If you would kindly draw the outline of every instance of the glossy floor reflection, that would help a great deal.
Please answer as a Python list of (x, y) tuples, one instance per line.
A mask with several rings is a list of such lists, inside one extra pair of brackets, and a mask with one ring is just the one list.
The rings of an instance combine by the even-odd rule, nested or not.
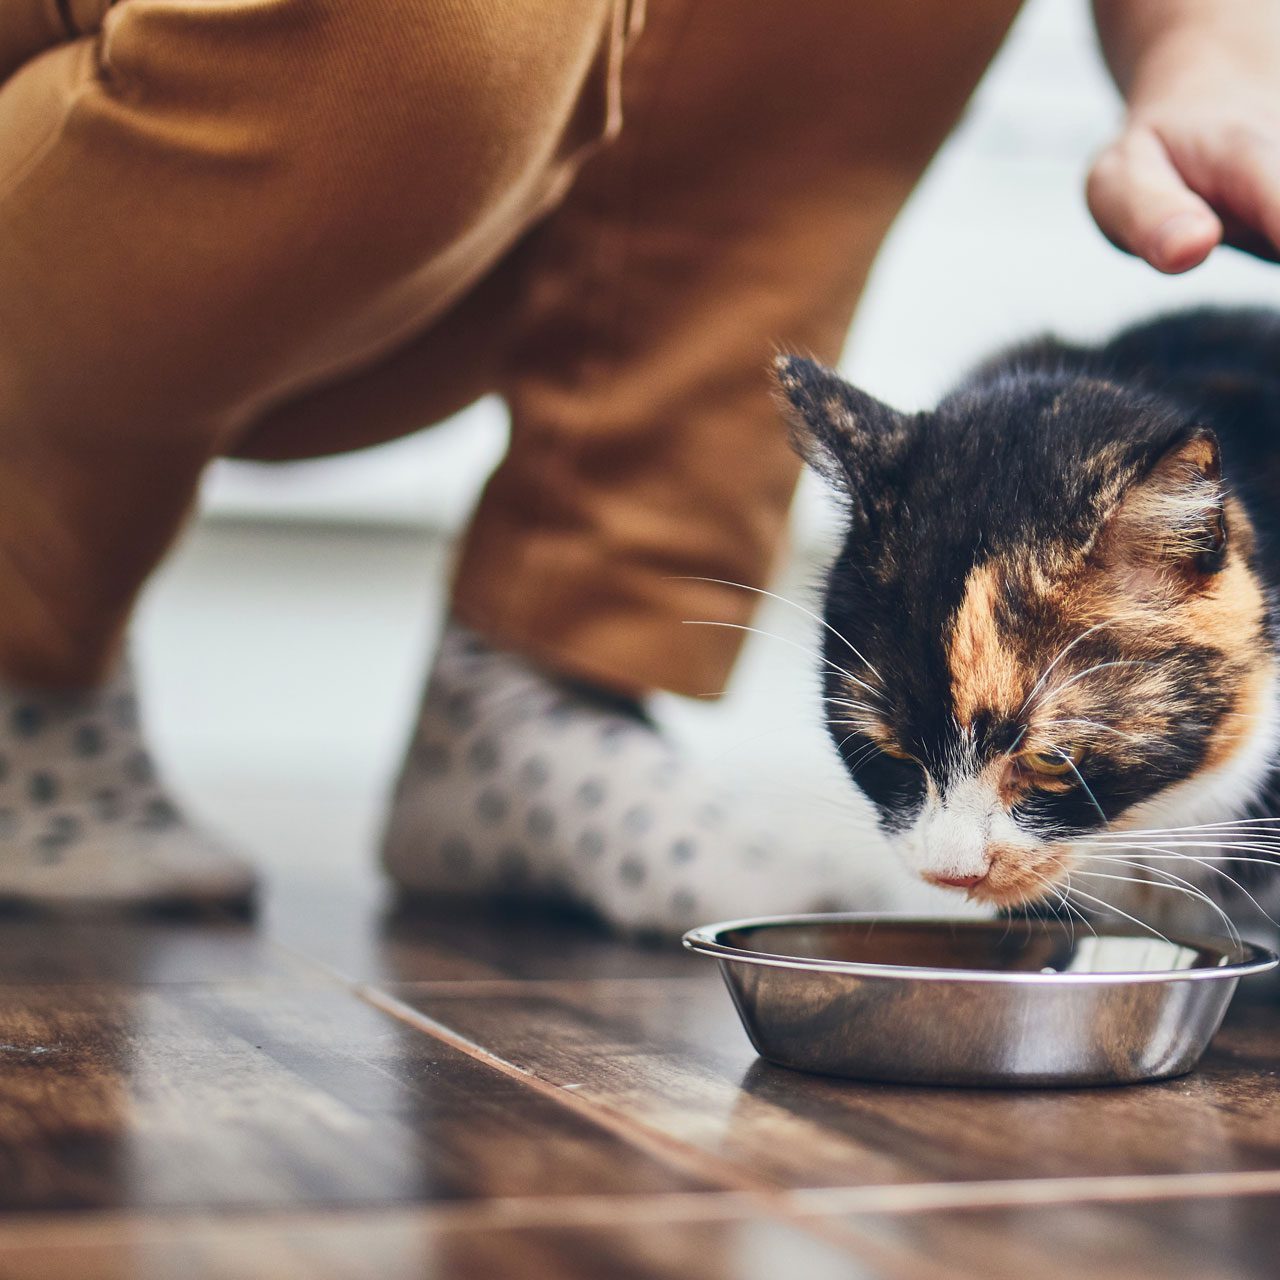
[(755, 1059), (712, 967), (675, 949), (624, 945), (581, 921), (477, 910), (389, 911), (376, 898), (318, 892), (280, 900), (260, 921), (0, 922), (0, 1277), (127, 1277), (495, 1277), (829, 1277), (1272, 1276), (1280, 1177), (1280, 1126), (1275, 1109), (1280, 1007), (1267, 1000), (1239, 1004), (1199, 1072), (1181, 1080), (1125, 1089), (1014, 1093), (863, 1086), (796, 1075)]

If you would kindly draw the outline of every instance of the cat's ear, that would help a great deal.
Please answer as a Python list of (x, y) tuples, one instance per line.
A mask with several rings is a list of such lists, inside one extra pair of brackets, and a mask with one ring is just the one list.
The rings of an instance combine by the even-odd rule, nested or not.
[(809, 465), (835, 487), (852, 497), (860, 493), (885, 463), (894, 445), (901, 440), (906, 417), (840, 378), (835, 372), (810, 359), (780, 354), (775, 361), (775, 372), (785, 403), (794, 448)]
[(1228, 538), (1219, 444), (1214, 432), (1197, 426), (1182, 435), (1156, 458), (1155, 463), (1131, 484), (1110, 524), (1107, 540), (1112, 551), (1131, 565), (1177, 568), (1194, 576), (1215, 571), (1223, 561)]

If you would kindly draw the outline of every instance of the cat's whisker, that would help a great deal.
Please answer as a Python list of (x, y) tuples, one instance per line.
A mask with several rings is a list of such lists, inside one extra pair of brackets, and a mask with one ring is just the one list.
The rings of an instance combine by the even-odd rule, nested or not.
[[(1073, 919), (1062, 914), (1060, 898), (1056, 894), (1048, 895), (1042, 892), (1040, 897), (1036, 900), (1037, 904), (1042, 903), (1050, 910), (1056, 923), (1067, 928), (1071, 944), (1074, 948), (1075, 940), (1075, 923)], [(1046, 935), (1048, 934), (1048, 921), (1041, 917)]]
[(1055, 887), (1054, 891), (1064, 910), (1067, 914), (1067, 918), (1072, 921), (1072, 941), (1074, 946), (1075, 936), (1074, 924), (1077, 920), (1087, 928), (1092, 936), (1096, 938), (1097, 933), (1088, 917), (1069, 900), (1066, 890)]
[(1220, 834), (1229, 837), (1269, 839), (1280, 839), (1280, 830), (1270, 824), (1221, 823), (1159, 828), (1130, 828), (1118, 827), (1107, 833), (1108, 838), (1113, 837), (1136, 836), (1141, 837), (1163, 835), (1182, 838), (1210, 838)]
[[(1081, 844), (1073, 844), (1073, 849), (1084, 848), (1106, 849), (1109, 853), (1122, 852), (1129, 850), (1139, 851), (1156, 848), (1169, 851), (1165, 856), (1172, 860), (1181, 857), (1193, 857), (1203, 862), (1241, 863), (1247, 865), (1257, 865), (1280, 871), (1280, 862), (1274, 857), (1243, 857), (1236, 855), (1225, 855), (1217, 856), (1182, 854), (1171, 852), (1180, 846), (1175, 844), (1156, 846), (1138, 843), (1132, 844), (1117, 843), (1113, 844)], [(1191, 844), (1184, 847), (1194, 848), (1203, 847), (1221, 847), (1216, 845), (1204, 846), (1197, 844)], [(1227, 846), (1232, 847), (1250, 848), (1248, 846)]]
[(1061, 912), (1061, 900), (1051, 884), (1046, 881), (1045, 887), (1040, 896), (1036, 901), (1048, 907), (1057, 922), (1068, 927), (1070, 939), (1073, 946), (1075, 941), (1075, 932), (1074, 921), (1068, 917), (1064, 918)]
[[(1203, 894), (1192, 892), (1175, 883), (1163, 880), (1149, 880), (1134, 876), (1114, 875), (1106, 873), (1080, 871), (1079, 875), (1092, 879), (1103, 879), (1155, 889), (1165, 889), (1204, 903), (1214, 909), (1222, 920), (1228, 935), (1232, 942), (1239, 945), (1241, 938), (1238, 931), (1227, 915)], [(1111, 910), (1118, 911), (1112, 904)]]
[[(850, 768), (862, 758), (882, 753), (882, 749), (875, 742), (869, 742), (858, 748), (853, 757), (847, 763)], [(848, 742), (849, 738), (855, 736), (857, 731), (841, 741), (838, 750)]]
[[(837, 755), (841, 752), (846, 744), (860, 733), (860, 730), (855, 728), (836, 744)], [(865, 750), (865, 743), (863, 747), (858, 750)]]
[(1061, 886), (1055, 886), (1060, 893), (1064, 907), (1074, 912), (1090, 931), (1093, 936), (1098, 937), (1097, 933), (1087, 915), (1070, 902), (1071, 882), (1070, 871), (1065, 873), (1065, 883)]
[(868, 707), (871, 705), (859, 699), (843, 696), (836, 694), (823, 694), (822, 701), (828, 703), (835, 705), (843, 705)]
[(1251, 904), (1272, 924), (1280, 928), (1280, 923), (1275, 920), (1248, 889), (1227, 872), (1208, 861), (1191, 855), (1181, 854), (1169, 854), (1161, 852), (1144, 854), (1138, 851), (1132, 860), (1118, 858), (1112, 855), (1092, 855), (1089, 860), (1118, 863), (1161, 874), (1172, 874), (1148, 865), (1149, 861), (1164, 860), (1178, 860), (1189, 861), (1205, 870), (1213, 872), (1224, 879), (1248, 899)]
[(1127, 834), (1148, 835), (1211, 831), (1240, 827), (1280, 824), (1280, 817), (1259, 817), (1228, 820), (1198, 824), (1188, 824), (1158, 828), (1125, 828), (1116, 832), (1117, 835)]
[(886, 754), (877, 747), (877, 749), (864, 755), (856, 764), (850, 766), (850, 778), (856, 781), (857, 775), (870, 761), (880, 755)]
[(864, 733), (864, 727), (860, 724), (846, 718), (844, 719), (829, 719), (824, 722), (826, 727), (833, 732), (838, 733), (843, 731), (846, 735), (838, 745), (837, 750), (845, 744), (850, 738)]
[(1098, 832), (1090, 839), (1098, 845), (1120, 845), (1155, 841), (1175, 847), (1212, 849), (1219, 846), (1245, 848), (1261, 852), (1275, 852), (1280, 849), (1280, 843), (1275, 838), (1225, 832), (1220, 834), (1210, 833), (1202, 837), (1186, 836), (1163, 836), (1159, 833), (1146, 834), (1138, 833), (1121, 838), (1120, 833)]
[(1151, 830), (1174, 831), (1216, 829), (1227, 827), (1267, 826), (1280, 824), (1280, 817), (1272, 816), (1252, 816), (1230, 819), (1219, 819), (1208, 822), (1168, 825), (1157, 828), (1131, 828), (1135, 830)]
[[(863, 764), (876, 755), (884, 753), (883, 748), (872, 739), (857, 749), (850, 760), (845, 761), (845, 766), (849, 773), (850, 778), (856, 780), (856, 774)], [(836, 749), (838, 755), (842, 753), (844, 746), (853, 738), (859, 735), (861, 730), (856, 728), (838, 743)]]
[(798, 650), (813, 660), (843, 676), (875, 698), (880, 698), (881, 692), (861, 680), (846, 669), (831, 661), (811, 648), (787, 637), (778, 635), (752, 626), (715, 620), (698, 620), (684, 619), (682, 625), (722, 627), (760, 636), (778, 641)]
[(875, 678), (883, 684), (883, 676), (865, 656), (837, 629), (818, 614), (795, 601), (773, 592), (734, 581), (710, 577), (688, 575), (672, 579), (679, 581), (698, 581), (726, 586), (754, 593), (790, 606), (819, 624), (849, 648)]
[(1004, 917), (1005, 923), (1005, 928), (999, 941), (1001, 945), (1007, 940), (1012, 929), (1013, 923), (1013, 918), (1011, 914), (1006, 913)]
[(867, 737), (871, 737), (871, 727), (868, 723), (847, 715), (837, 718), (829, 718), (824, 721), (825, 726), (833, 733), (843, 733), (847, 735), (841, 742), (841, 746), (848, 741), (849, 736), (861, 735)]
[(853, 711), (860, 711), (870, 715), (878, 714), (876, 708), (864, 703), (830, 697), (823, 699), (827, 704), (834, 707), (838, 707)]
[(1145, 740), (1140, 736), (1124, 732), (1094, 720), (1082, 717), (1072, 717), (1068, 718), (1056, 719), (1038, 722), (1049, 725), (1067, 725), (1072, 724), (1089, 726), (1132, 742), (1141, 742)]
[(1081, 846), (1104, 848), (1120, 848), (1131, 845), (1136, 846), (1157, 842), (1162, 847), (1172, 848), (1229, 849), (1269, 854), (1273, 857), (1264, 860), (1280, 865), (1276, 858), (1280, 851), (1280, 843), (1273, 839), (1264, 839), (1226, 834), (1221, 836), (1199, 839), (1184, 837), (1136, 836), (1125, 839), (1110, 839), (1107, 833), (1098, 833), (1090, 839), (1077, 841)]
[[(1091, 894), (1075, 886), (1069, 886), (1068, 892), (1086, 900), (1096, 903), (1106, 911), (1119, 916), (1159, 938), (1167, 944), (1172, 945), (1164, 934), (1152, 926), (1101, 898)], [(1076, 874), (1088, 874), (1079, 872)]]
[(1234, 832), (1208, 832), (1195, 834), (1166, 836), (1159, 832), (1149, 833), (1098, 832), (1080, 839), (1101, 844), (1117, 844), (1150, 842), (1154, 841), (1176, 847), (1191, 847), (1212, 848), (1216, 846), (1231, 847), (1251, 846), (1260, 850), (1272, 850), (1280, 846), (1280, 838), (1268, 833)]
[(1106, 619), (1091, 626), (1062, 648), (1045, 669), (1015, 714), (1015, 719), (1019, 718), (1034, 698), (1058, 664), (1073, 648), (1098, 631), (1116, 623), (1119, 619)]
[[(1158, 855), (1172, 858), (1198, 858), (1203, 861), (1242, 862), (1267, 866), (1280, 871), (1280, 861), (1270, 855), (1272, 844), (1230, 840), (1192, 840), (1180, 838), (1165, 840), (1150, 838), (1144, 840), (1116, 841), (1081, 841), (1082, 846), (1112, 854), (1130, 849), (1148, 851), (1152, 857)], [(1248, 854), (1259, 853), (1262, 857), (1246, 857), (1238, 853), (1209, 852), (1189, 853), (1175, 852), (1184, 849), (1217, 851), (1230, 849)]]
[[(1031, 874), (1037, 883), (1043, 886), (1042, 896), (1036, 900), (1025, 895), (1019, 905), (1032, 905), (1041, 901), (1052, 910), (1056, 919), (1063, 923), (1069, 923), (1071, 940), (1073, 945), (1075, 940), (1074, 921), (1069, 919), (1064, 921), (1057, 911), (1058, 906), (1064, 904), (1064, 900), (1054, 882), (1044, 873), (1031, 869)], [(1053, 895), (1052, 899), (1045, 895), (1044, 890)]]
[(1092, 790), (1088, 785), (1076, 764), (1069, 754), (1063, 752), (1062, 757), (1066, 762), (1095, 809), (1101, 818), (1104, 824), (1109, 826), (1109, 820), (1105, 812), (1102, 808)]
[[(1162, 868), (1149, 866), (1143, 863), (1113, 857), (1104, 860), (1113, 865), (1122, 865), (1162, 877), (1160, 882), (1141, 880), (1136, 877), (1114, 877), (1121, 879), (1127, 879), (1136, 884), (1151, 884), (1171, 888), (1177, 888), (1209, 906), (1223, 922), (1233, 940), (1239, 942), (1239, 933), (1234, 923), (1224, 909), (1210, 898), (1207, 893), (1186, 879)], [(1102, 877), (1104, 873), (1083, 871), (1079, 873), (1085, 876)]]
[(852, 723), (858, 718), (860, 723), (869, 724), (873, 722), (868, 719), (860, 719), (860, 717), (874, 716), (877, 710), (872, 707), (839, 707), (836, 716), (824, 716), (822, 720), (828, 724)]
[(1207, 862), (1228, 863), (1237, 862), (1244, 866), (1255, 866), (1280, 872), (1280, 856), (1275, 849), (1245, 845), (1205, 845), (1198, 843), (1162, 843), (1158, 844), (1137, 842), (1125, 843), (1100, 842), (1095, 844), (1081, 844), (1073, 847), (1095, 851), (1099, 855), (1125, 854), (1132, 851), (1168, 853), (1170, 860), (1179, 857), (1199, 858)]
[[(1118, 852), (1140, 851), (1137, 856), (1173, 860), (1181, 857), (1217, 870), (1209, 865), (1221, 862), (1260, 866), (1280, 872), (1280, 849), (1275, 842), (1224, 839), (1194, 840), (1176, 838), (1156, 842), (1124, 841), (1081, 841), (1081, 847), (1106, 850), (1109, 855)], [(1206, 849), (1220, 851), (1212, 854), (1199, 853), (1195, 854), (1175, 852), (1182, 849)], [(1261, 854), (1267, 856), (1255, 857), (1242, 855)], [(1234, 851), (1227, 854), (1223, 850)]]
[(1151, 667), (1160, 667), (1162, 663), (1152, 660), (1116, 659), (1094, 665), (1074, 675), (1063, 683), (1048, 690), (1047, 701), (1051, 701), (1061, 696), (1066, 690), (1087, 677), (1102, 671), (1115, 668), (1136, 666)]
[(1274, 845), (1243, 842), (1158, 841), (1152, 842), (1133, 841), (1129, 842), (1100, 842), (1083, 846), (1107, 853), (1122, 852), (1126, 849), (1135, 848), (1189, 851), (1187, 856), (1201, 856), (1224, 862), (1237, 861), (1267, 866), (1280, 869), (1280, 853)]

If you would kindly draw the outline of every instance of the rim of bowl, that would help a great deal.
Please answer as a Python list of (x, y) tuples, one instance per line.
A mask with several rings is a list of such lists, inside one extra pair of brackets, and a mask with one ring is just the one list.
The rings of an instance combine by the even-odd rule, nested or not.
[[(888, 924), (987, 930), (1002, 925), (999, 921), (892, 913), (852, 912), (742, 918), (695, 927), (684, 934), (681, 942), (689, 950), (721, 960), (767, 967), (902, 980), (1060, 985), (1106, 985), (1216, 980), (1248, 976), (1274, 969), (1280, 962), (1278, 954), (1252, 942), (1207, 937), (1167, 936), (1163, 939), (1172, 945), (1220, 954), (1228, 961), (1218, 966), (1188, 969), (1086, 972), (1007, 971), (991, 969), (956, 969), (794, 956), (732, 946), (718, 940), (726, 932), (750, 928), (779, 928), (808, 925), (882, 922)], [(1143, 938), (1146, 934), (1112, 931), (1105, 936)]]

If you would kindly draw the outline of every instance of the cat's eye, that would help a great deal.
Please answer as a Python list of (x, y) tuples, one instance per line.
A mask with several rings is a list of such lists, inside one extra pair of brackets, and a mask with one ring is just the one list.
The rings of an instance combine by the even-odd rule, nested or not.
[(1044, 777), (1055, 778), (1074, 773), (1084, 753), (1078, 748), (1061, 749), (1055, 748), (1047, 748), (1043, 750), (1027, 750), (1019, 754), (1017, 758), (1019, 765), (1031, 772)]

